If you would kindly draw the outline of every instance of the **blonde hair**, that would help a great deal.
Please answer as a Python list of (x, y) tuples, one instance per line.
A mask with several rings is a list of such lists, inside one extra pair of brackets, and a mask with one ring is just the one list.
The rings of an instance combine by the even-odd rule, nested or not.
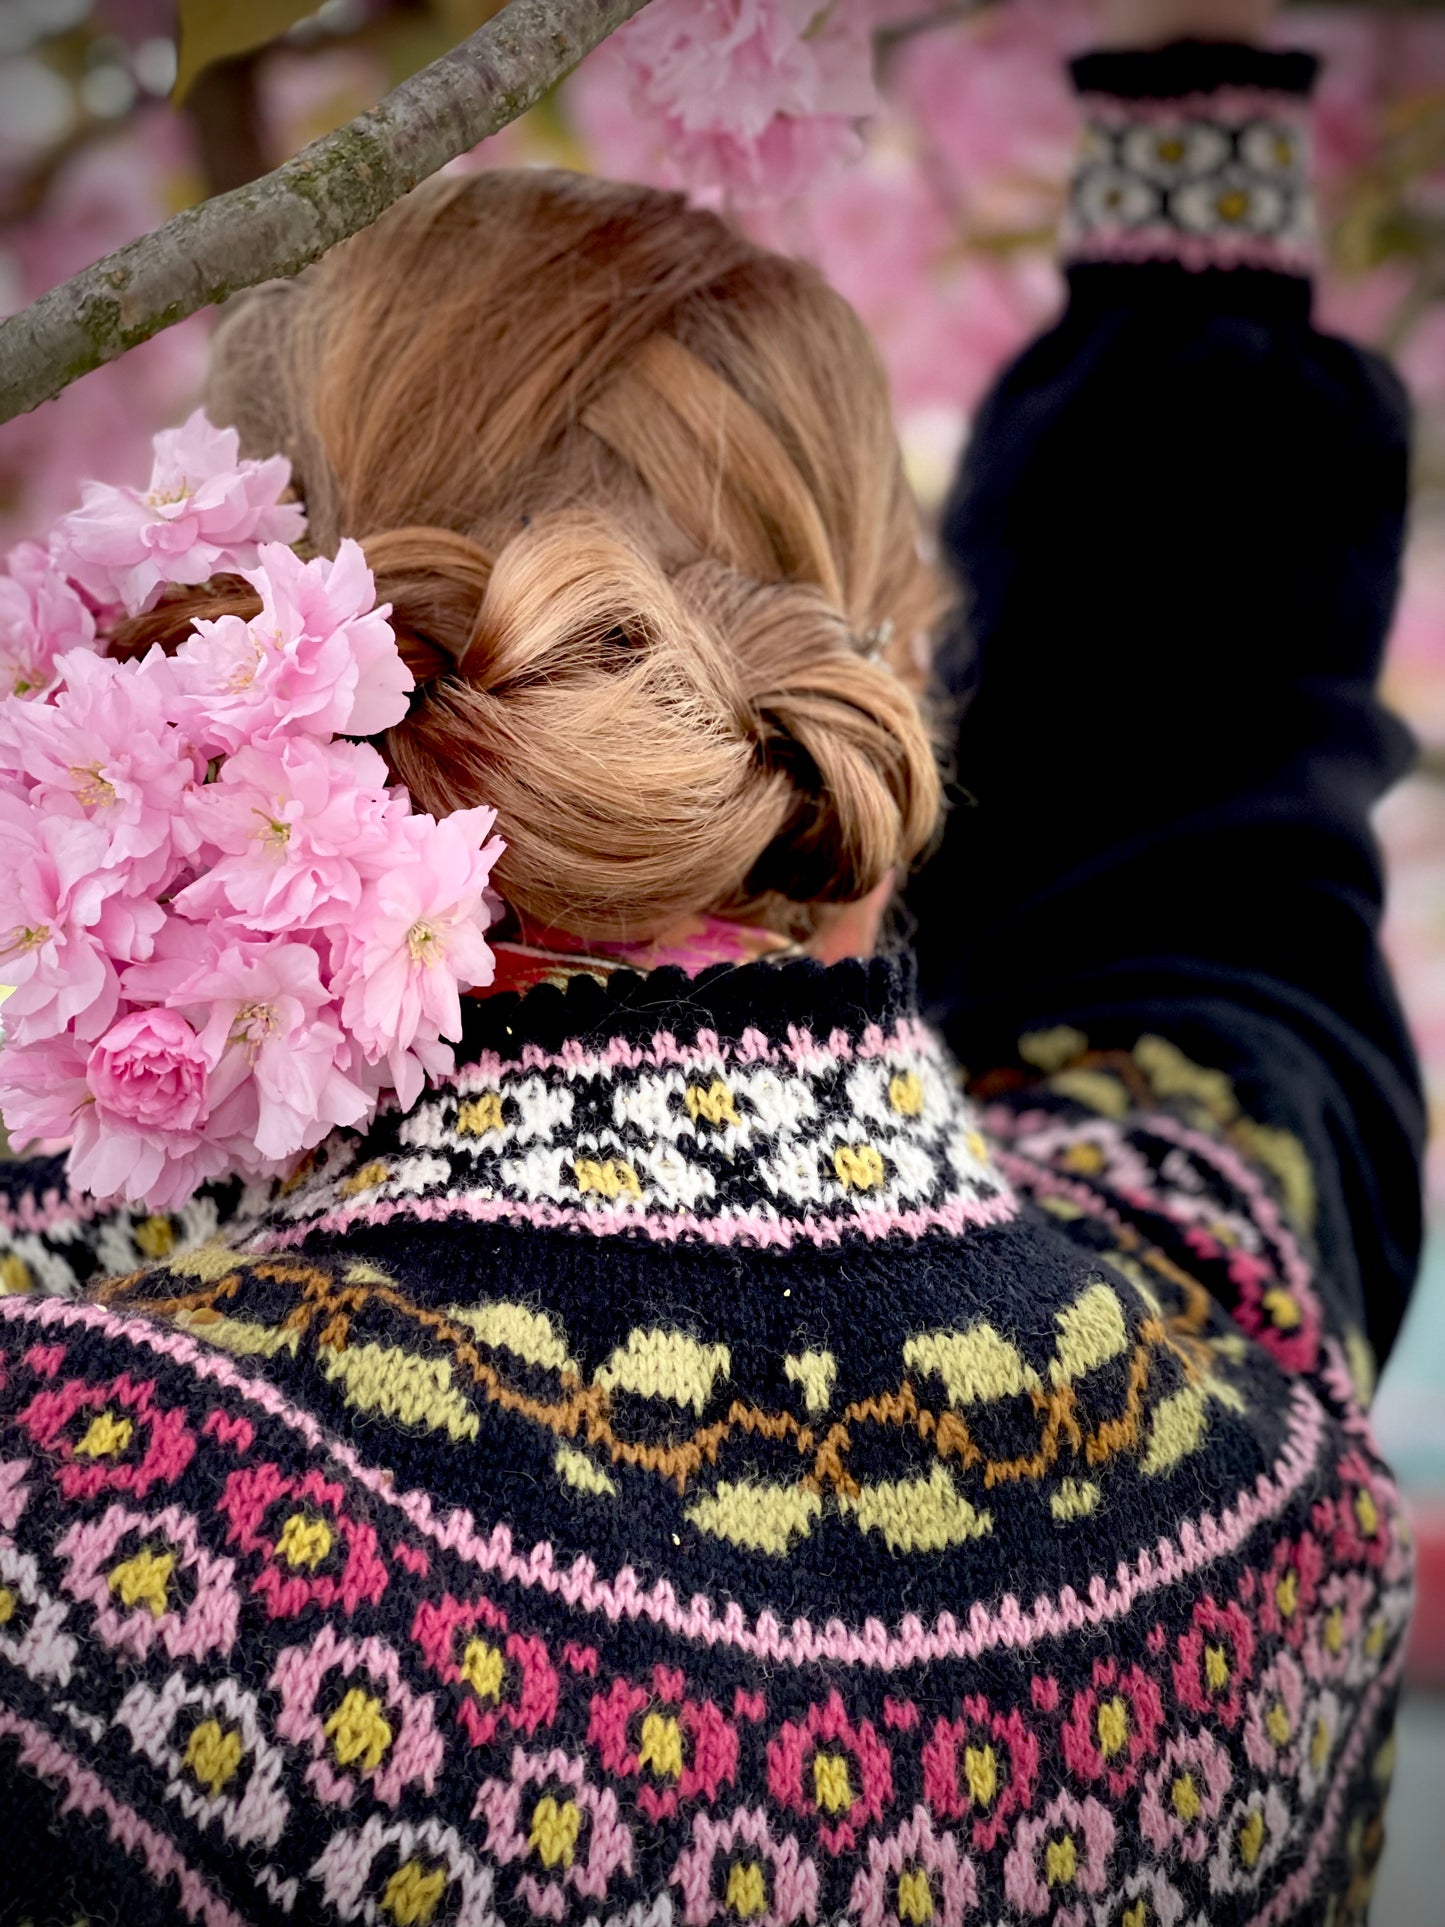
[(923, 562), (879, 363), (858, 318), (810, 269), (756, 248), (721, 220), (660, 192), (555, 172), (489, 172), (430, 183), (295, 282), (262, 290), (222, 320), (206, 403), (215, 419), (236, 424), (248, 453), (288, 453), (320, 551), (349, 534), (361, 540), (422, 691), (381, 748), (421, 809), (494, 804), (507, 845), (497, 885), (523, 920), (599, 939), (645, 937), (694, 910), (755, 919), (801, 935), (914, 859), (936, 829), (940, 783), (915, 693), (876, 653), (891, 639), (899, 659), (937, 614), (936, 580)]

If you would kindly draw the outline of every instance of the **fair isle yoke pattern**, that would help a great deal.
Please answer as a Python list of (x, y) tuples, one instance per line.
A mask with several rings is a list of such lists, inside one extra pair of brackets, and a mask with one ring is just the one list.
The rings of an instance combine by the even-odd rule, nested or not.
[[(715, 1241), (686, 1226), (415, 1211), (296, 1218), (300, 1188), (193, 1249), (177, 1225), (171, 1250), (78, 1304), (31, 1290), (0, 1299), (0, 1793), (15, 1921), (279, 1927), (582, 1927), (1213, 1927), (1362, 1920), (1379, 1837), (1411, 1576), (1408, 1538), (1354, 1385), (1363, 1345), (1340, 1321), (1310, 1245), (1311, 1177), (1295, 1139), (1246, 1118), (1227, 1083), (1155, 1037), (1120, 1053), (1063, 1030), (1025, 1040), (1034, 1069), (984, 1080), (985, 1154), (965, 1153), (1010, 1202), (1008, 1218), (887, 1230), (825, 1193), (835, 1236)], [(807, 1092), (796, 1132), (816, 1166), (868, 1142), (891, 1174), (907, 1119), (939, 1147), (977, 1129), (891, 966), (752, 968), (709, 980), (578, 986), (481, 1013), (456, 1086), (328, 1155), (319, 1185), (407, 1155), (443, 1158), (460, 1191), (477, 1177), (461, 1107), (484, 1103), (496, 1174), (530, 1127), (523, 1081), (575, 1099), (548, 1155), (640, 1166), (636, 1090), (657, 1143), (710, 1167), (728, 1209), (720, 1142), (749, 1174), (776, 1146), (757, 1078)], [(688, 1092), (727, 1088), (695, 1137)]]
[(338, 1232), (399, 1217), (457, 1217), (609, 1232), (634, 1230), (654, 1238), (788, 1246), (798, 1240), (830, 1245), (856, 1231), (873, 1238), (1007, 1222), (1017, 1209), (936, 1035), (906, 1017), (887, 1028), (868, 1024), (856, 1039), (837, 1026), (819, 1038), (806, 1026), (745, 1027), (730, 1041), (705, 1024), (680, 1037), (667, 1027), (549, 1051), (527, 1043), (507, 1053), (483, 1049), (443, 1091), (427, 1096), (405, 1116), (392, 1112), (365, 1140), (334, 1140), (324, 1161), (279, 1203), (272, 1242), (291, 1242), (314, 1228)]

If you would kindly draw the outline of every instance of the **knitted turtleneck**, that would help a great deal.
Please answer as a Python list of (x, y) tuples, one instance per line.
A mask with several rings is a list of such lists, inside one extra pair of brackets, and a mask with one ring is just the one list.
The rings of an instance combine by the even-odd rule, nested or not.
[[(1109, 1055), (1064, 1032), (1029, 1040), (1047, 1075), (1003, 1078), (980, 1112), (914, 1010), (907, 968), (883, 961), (585, 979), (477, 1006), (456, 1080), (359, 1137), (333, 1137), (301, 1182), (219, 1238), (108, 1283), (93, 1304), (23, 1296), (1, 1300), (0, 1777), (18, 1918), (304, 1922), (653, 1921), (1280, 1921), (1324, 1893), (1347, 1895), (1374, 1807), (1410, 1589), (1403, 1533), (1288, 1199), (1308, 1175), (1297, 1148), (1242, 1118), (1226, 1085), (1156, 1038)], [(177, 1226), (147, 1219), (114, 1232), (158, 1247)]]

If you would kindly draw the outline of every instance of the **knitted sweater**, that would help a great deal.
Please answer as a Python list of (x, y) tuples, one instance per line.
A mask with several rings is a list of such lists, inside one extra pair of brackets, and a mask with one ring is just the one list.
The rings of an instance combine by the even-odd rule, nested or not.
[[(653, 1927), (729, 1923), (1161, 1925), (1361, 1920), (1377, 1852), (1411, 1576), (1407, 1537), (1365, 1413), (1370, 1344), (1362, 1151), (1323, 1126), (1347, 1100), (1314, 1034), (1241, 1000), (1239, 1088), (1110, 993), (1093, 1040), (1074, 1023), (1032, 1023), (975, 1064), (972, 1096), (919, 1010), (907, 958), (586, 978), (474, 1005), (455, 1076), (362, 1135), (338, 1133), (273, 1197), (209, 1190), (175, 1216), (87, 1212), (51, 1163), (7, 1171), (0, 1333), (0, 1921), (489, 1927), (546, 1921)], [(938, 976), (934, 993), (957, 1044), (1001, 1036), (1008, 998)], [(1231, 997), (1222, 973), (1211, 1005), (1176, 1012), (1190, 1037)], [(1382, 1131), (1377, 1191), (1408, 1189)]]

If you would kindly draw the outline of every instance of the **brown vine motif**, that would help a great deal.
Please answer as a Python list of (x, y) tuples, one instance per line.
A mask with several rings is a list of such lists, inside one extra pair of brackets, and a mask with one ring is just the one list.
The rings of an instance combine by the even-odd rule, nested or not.
[[(684, 1497), (732, 1439), (750, 1436), (791, 1443), (799, 1460), (797, 1484), (782, 1489), (815, 1509), (824, 1498), (854, 1510), (867, 1491), (849, 1468), (849, 1455), (862, 1429), (873, 1427), (916, 1438), (987, 1491), (1018, 1481), (1041, 1481), (1066, 1463), (1082, 1475), (1104, 1469), (1123, 1455), (1158, 1454), (1158, 1410), (1184, 1396), (1201, 1412), (1211, 1398), (1238, 1409), (1241, 1396), (1217, 1377), (1222, 1350), (1204, 1335), (1210, 1301), (1205, 1290), (1126, 1227), (1120, 1227), (1117, 1259), (1143, 1286), (1117, 1288), (1096, 1271), (1085, 1284), (1123, 1333), (1121, 1293), (1137, 1300), (1143, 1314), (1113, 1355), (1122, 1364), (1123, 1402), (1112, 1416), (1089, 1423), (1077, 1373), (1062, 1356), (1042, 1375), (1026, 1367), (1018, 1380), (1018, 1353), (990, 1332), (997, 1354), (1014, 1358), (1015, 1382), (974, 1394), (980, 1404), (1014, 1391), (1031, 1405), (1039, 1427), (1034, 1448), (1008, 1458), (988, 1455), (954, 1394), (935, 1408), (906, 1374), (895, 1386), (828, 1412), (826, 1395), (808, 1387), (806, 1416), (734, 1396), (720, 1415), (701, 1423), (705, 1395), (690, 1399), (668, 1390), (668, 1437), (635, 1437), (620, 1429), (614, 1377), (601, 1370), (588, 1381), (572, 1360), (546, 1362), (556, 1392), (539, 1396), (503, 1369), (514, 1354), (482, 1339), (457, 1315), (416, 1304), (396, 1281), (369, 1265), (351, 1263), (334, 1272), (317, 1263), (238, 1255), (214, 1246), (107, 1283), (99, 1297), (113, 1306), (127, 1305), (224, 1344), (246, 1312), (246, 1285), (290, 1288), (295, 1301), (278, 1324), (246, 1326), (245, 1351), (298, 1351), (305, 1344), (329, 1376), (355, 1342), (377, 1353), (375, 1341), (354, 1339), (353, 1322), (383, 1314), (386, 1371), (415, 1360), (447, 1362), (449, 1381), (469, 1389), (475, 1402), (520, 1416), (612, 1465), (636, 1468), (668, 1481)], [(1171, 1379), (1180, 1389), (1150, 1403), (1157, 1363), (1168, 1354), (1178, 1363)], [(475, 1435), (475, 1404), (448, 1389), (445, 1396)], [(198, 1280), (192, 1289), (162, 1294), (177, 1274)], [(672, 1334), (647, 1332), (631, 1337), (665, 1345)], [(678, 1436), (691, 1402), (698, 1422)], [(407, 1352), (406, 1337), (425, 1341), (425, 1352)], [(439, 1425), (413, 1401), (410, 1416)], [(925, 1337), (904, 1347), (916, 1363)], [(600, 1471), (590, 1490), (613, 1490)], [(635, 1381), (630, 1390), (661, 1390)]]

